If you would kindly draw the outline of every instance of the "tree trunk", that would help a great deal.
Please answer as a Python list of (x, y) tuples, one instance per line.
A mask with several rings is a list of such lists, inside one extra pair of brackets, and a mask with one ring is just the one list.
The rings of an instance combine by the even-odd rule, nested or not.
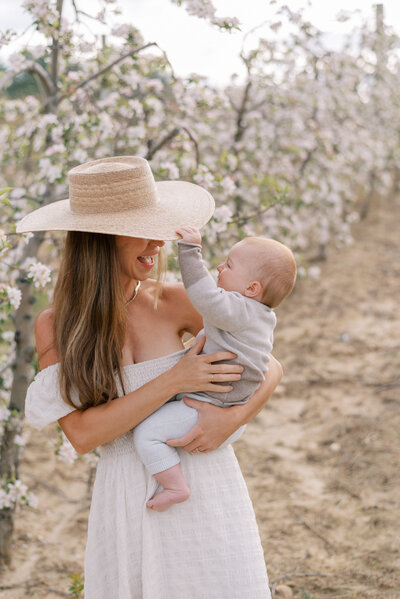
[(370, 186), (369, 190), (362, 203), (360, 209), (360, 220), (364, 220), (367, 218), (373, 198), (374, 198), (376, 190), (376, 180), (377, 178), (374, 171), (370, 174)]
[(0, 511), (0, 568), (4, 565), (2, 564), (10, 565), (11, 559), (11, 542), (14, 524), (13, 520), (14, 508), (5, 508)]
[[(34, 302), (33, 285), (25, 279), (19, 279), (19, 286), (22, 292), (21, 304), (17, 311), (15, 321), (16, 358), (15, 358), (13, 382), (11, 392), (9, 407), (16, 414), (6, 426), (1, 440), (0, 451), (0, 476), (2, 480), (12, 480), (18, 477), (19, 455), (19, 448), (14, 444), (15, 435), (21, 431), (26, 392), (32, 376), (32, 365), (35, 349), (33, 338)], [(56, 113), (58, 89), (59, 65), (59, 36), (63, 7), (63, 0), (57, 0), (58, 26), (52, 41), (50, 65), (50, 76), (52, 89), (48, 91), (48, 97), (44, 107), (44, 113)], [(11, 541), (13, 530), (13, 521), (14, 509), (2, 509), (0, 513), (0, 566), (11, 563)], [(43, 233), (36, 233), (27, 245), (22, 258), (22, 262), (29, 257), (36, 257), (43, 238)], [(43, 206), (55, 200), (55, 184), (49, 184), (45, 193)], [(52, 142), (48, 139), (46, 145)], [(47, 75), (43, 75), (47, 80)]]
[[(10, 399), (9, 408), (14, 414), (4, 427), (0, 448), (0, 478), (3, 482), (18, 479), (19, 455), (19, 448), (14, 442), (15, 435), (21, 433), (24, 407), (27, 388), (32, 376), (32, 363), (35, 350), (33, 339), (33, 322), (34, 316), (33, 307), (35, 299), (33, 295), (33, 285), (24, 279), (20, 279), (19, 286), (22, 292), (21, 304), (16, 313), (15, 322), (16, 355), (13, 369), (14, 373)], [(4, 564), (11, 564), (11, 541), (13, 530), (13, 521), (14, 509), (7, 508), (0, 511), (0, 567)], [(31, 256), (36, 256), (43, 238), (43, 234), (36, 234), (26, 246), (22, 260)]]

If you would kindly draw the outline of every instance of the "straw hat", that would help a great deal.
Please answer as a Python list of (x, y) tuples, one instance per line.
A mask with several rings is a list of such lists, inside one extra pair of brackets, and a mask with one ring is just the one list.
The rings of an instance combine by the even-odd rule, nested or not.
[(182, 181), (169, 181), (155, 182), (150, 166), (144, 158), (133, 156), (122, 156), (95, 160), (78, 166), (69, 171), (68, 175), (70, 195), (69, 199), (53, 202), (30, 213), (19, 222), (16, 229), (17, 233), (48, 230), (64, 230), (83, 231), (123, 235), (148, 239), (167, 240), (177, 239), (176, 229), (184, 225), (190, 225), (200, 229), (211, 217), (214, 210), (214, 201), (210, 193), (198, 185)]

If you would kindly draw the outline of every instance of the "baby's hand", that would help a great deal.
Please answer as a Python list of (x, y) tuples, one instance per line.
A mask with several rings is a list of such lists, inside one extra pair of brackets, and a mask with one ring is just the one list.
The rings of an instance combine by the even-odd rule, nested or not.
[(190, 243), (201, 244), (201, 235), (199, 230), (193, 227), (189, 226), (183, 226), (178, 229), (177, 229), (176, 233), (180, 235), (182, 237), (183, 241), (189, 242)]

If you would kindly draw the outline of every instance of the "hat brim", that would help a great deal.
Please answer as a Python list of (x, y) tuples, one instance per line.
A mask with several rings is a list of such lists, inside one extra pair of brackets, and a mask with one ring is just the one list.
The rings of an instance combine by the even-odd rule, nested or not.
[(69, 199), (54, 202), (35, 210), (24, 217), (17, 225), (16, 229), (17, 233), (40, 231), (60, 231), (64, 230), (92, 232), (161, 240), (172, 240), (180, 238), (175, 232), (179, 227), (187, 225), (199, 228), (203, 227), (211, 217), (215, 208), (214, 200), (210, 193), (198, 185), (183, 181), (164, 181), (155, 183), (159, 199), (156, 204), (150, 207), (138, 208), (118, 212), (96, 213), (84, 214), (71, 212)]

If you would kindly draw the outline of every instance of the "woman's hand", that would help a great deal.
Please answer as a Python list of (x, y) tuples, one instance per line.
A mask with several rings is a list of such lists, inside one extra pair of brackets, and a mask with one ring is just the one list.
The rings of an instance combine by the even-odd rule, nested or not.
[(186, 354), (170, 371), (177, 386), (176, 393), (185, 392), (227, 392), (233, 389), (232, 385), (227, 384), (225, 385), (214, 383), (227, 383), (241, 379), (242, 366), (237, 364), (216, 364), (216, 362), (223, 360), (230, 360), (238, 356), (228, 351), (220, 351), (210, 354), (203, 354), (199, 355), (205, 343), (205, 336), (201, 340), (194, 344)]
[(274, 357), (270, 356), (269, 370), (264, 381), (246, 404), (225, 408), (218, 407), (202, 401), (186, 398), (185, 403), (198, 411), (199, 415), (196, 425), (182, 437), (169, 440), (166, 444), (176, 447), (182, 447), (189, 452), (196, 450), (207, 452), (217, 449), (232, 433), (255, 417), (259, 411), (263, 408), (280, 381), (283, 373), (281, 365)]
[(191, 452), (195, 450), (202, 452), (207, 452), (217, 449), (241, 424), (237, 410), (238, 406), (223, 408), (215, 406), (209, 403), (189, 398), (184, 398), (185, 403), (198, 411), (198, 420), (196, 424), (190, 431), (180, 438), (172, 439), (167, 441), (168, 445), (176, 447), (183, 447), (186, 451)]

